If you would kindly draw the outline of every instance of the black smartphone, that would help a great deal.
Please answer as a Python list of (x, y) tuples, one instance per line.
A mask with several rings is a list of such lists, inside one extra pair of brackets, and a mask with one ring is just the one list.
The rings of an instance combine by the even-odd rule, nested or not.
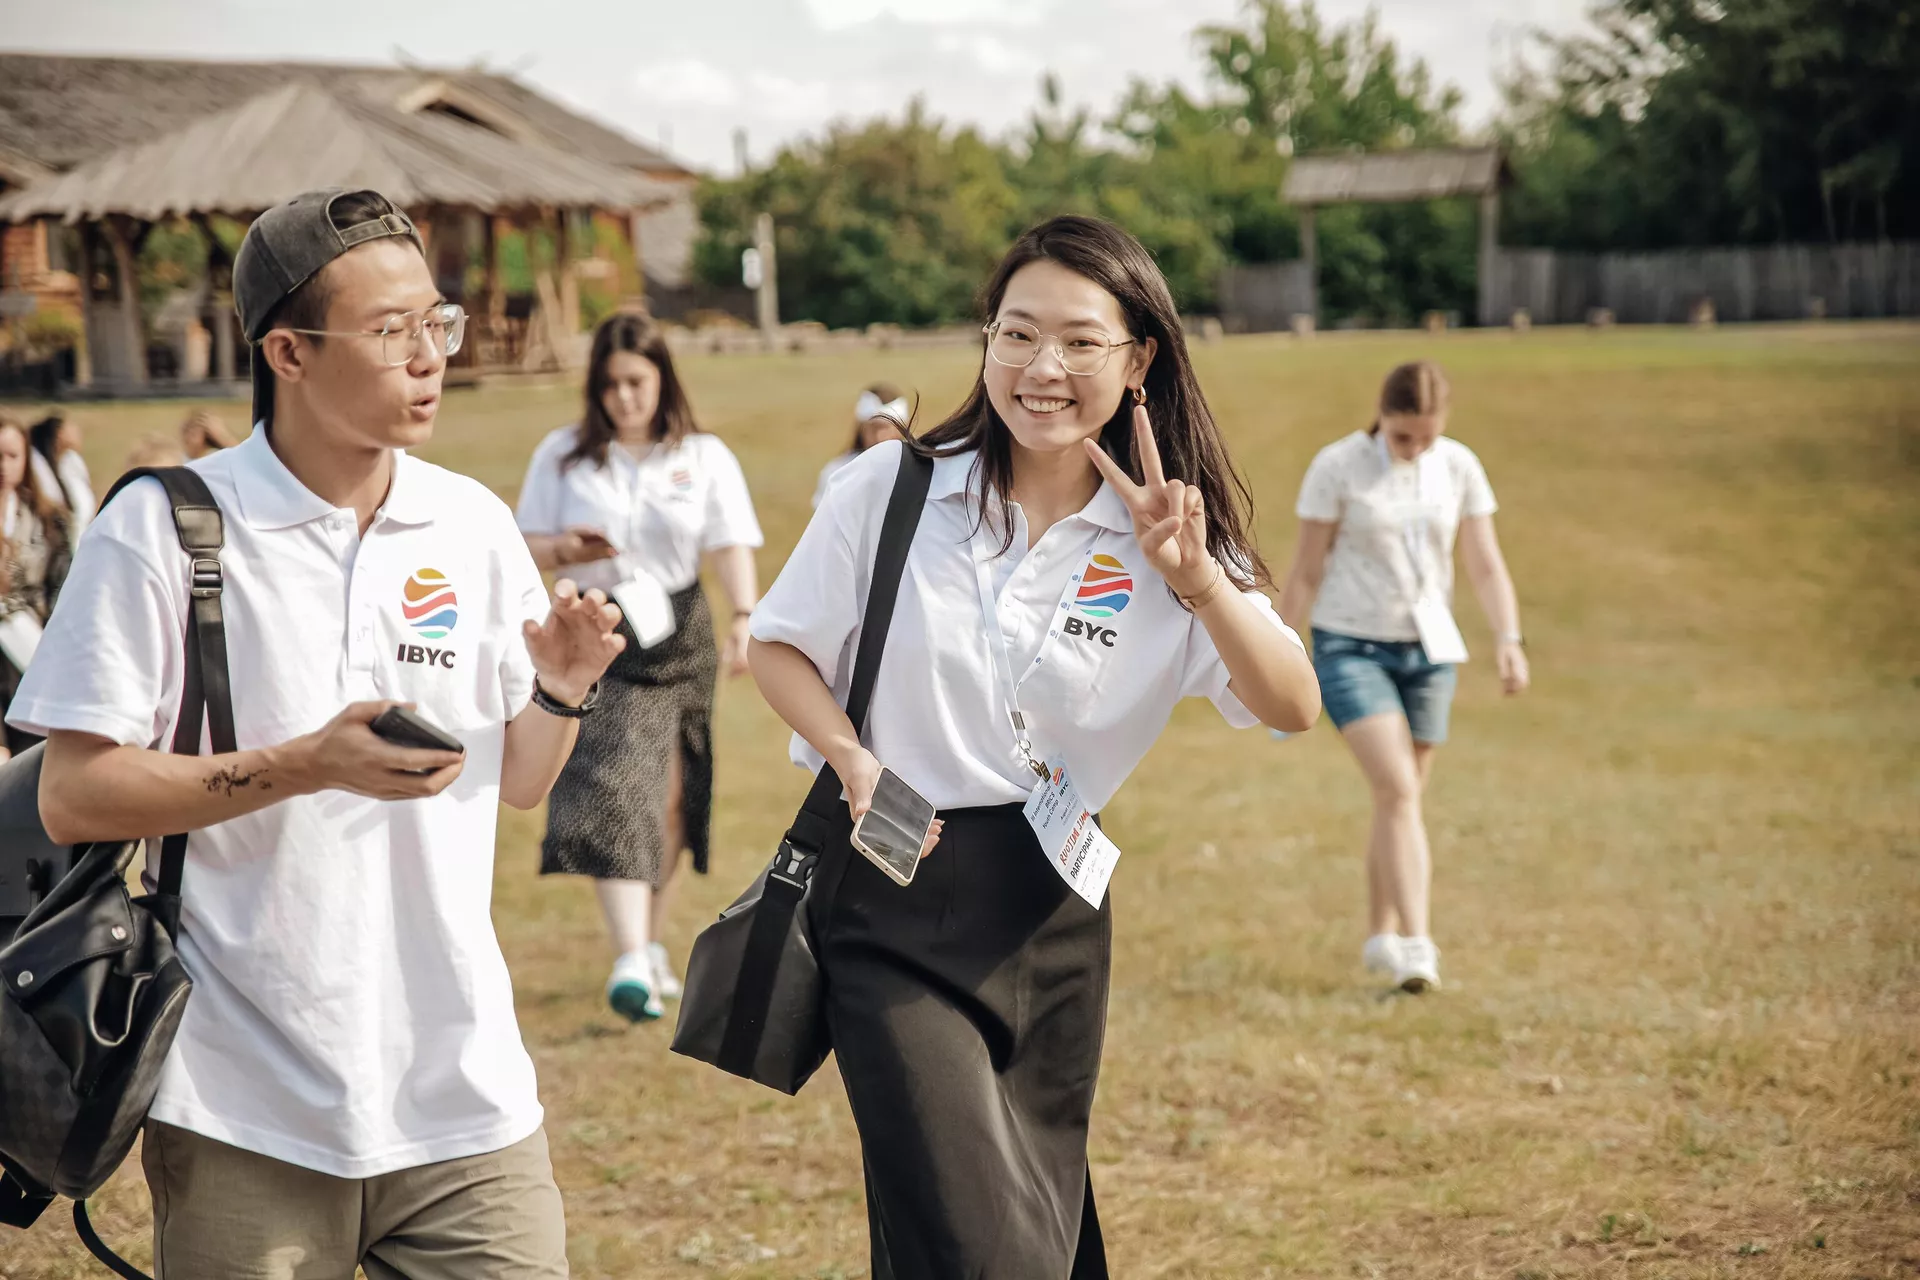
[(407, 748), (448, 751), (464, 754), (464, 745), (413, 710), (403, 706), (392, 706), (371, 721), (369, 728), (378, 736), (390, 743)]

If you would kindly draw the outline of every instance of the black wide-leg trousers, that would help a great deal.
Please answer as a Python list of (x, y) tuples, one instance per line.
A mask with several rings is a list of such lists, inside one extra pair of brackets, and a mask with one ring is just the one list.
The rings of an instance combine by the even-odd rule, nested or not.
[(1108, 1273), (1088, 1175), (1087, 1136), (1103, 1041), (1111, 955), (1111, 900), (1097, 911), (1071, 891), (1047, 863), (1018, 805), (946, 811), (943, 838), (907, 888), (896, 885), (856, 852), (814, 935), (821, 940), (831, 1038), (863, 1145), (875, 1280), (1104, 1280)]

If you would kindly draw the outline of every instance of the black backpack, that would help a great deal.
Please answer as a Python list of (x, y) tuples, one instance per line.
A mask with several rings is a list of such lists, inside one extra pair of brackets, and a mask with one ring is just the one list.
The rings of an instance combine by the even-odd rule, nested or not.
[[(57, 876), (58, 852), (39, 825), (37, 800), (29, 816), (18, 813), (28, 796), (36, 798), (43, 746), (36, 746), (0, 767), (0, 796), (15, 800), (0, 855), (12, 881), (38, 898), (0, 955), (0, 1223), (22, 1229), (33, 1224), (57, 1194), (74, 1198), (74, 1226), (89, 1250), (115, 1273), (133, 1280), (148, 1279), (105, 1247), (87, 1219), (85, 1203), (123, 1163), (146, 1116), (193, 986), (175, 951), (187, 834), (168, 835), (162, 842), (157, 893), (134, 897), (124, 877), (143, 840), (94, 843), (74, 849), (71, 869)], [(181, 707), (171, 745), (174, 754), (199, 754), (204, 718), (214, 754), (236, 750), (222, 607), (222, 514), (200, 475), (186, 468), (139, 469), (121, 478), (105, 501), (140, 477), (157, 478), (169, 494), (179, 540), (192, 562)]]

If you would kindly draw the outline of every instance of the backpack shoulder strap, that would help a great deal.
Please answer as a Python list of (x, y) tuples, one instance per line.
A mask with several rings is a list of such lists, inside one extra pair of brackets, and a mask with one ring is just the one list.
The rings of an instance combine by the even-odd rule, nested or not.
[[(224, 579), (220, 556), (224, 541), (224, 520), (217, 502), (199, 473), (187, 467), (138, 468), (119, 478), (101, 503), (102, 509), (133, 482), (147, 477), (160, 482), (169, 497), (178, 541), (191, 562), (182, 697), (171, 746), (173, 754), (198, 754), (204, 723), (214, 755), (236, 751), (228, 657), (224, 631), (223, 597)], [(164, 838), (158, 880), (161, 895), (177, 900), (181, 887), (187, 838), (183, 832)]]

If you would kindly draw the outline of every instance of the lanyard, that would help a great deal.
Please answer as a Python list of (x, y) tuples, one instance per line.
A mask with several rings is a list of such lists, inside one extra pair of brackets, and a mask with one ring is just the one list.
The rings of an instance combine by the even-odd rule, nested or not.
[[(1421, 548), (1431, 524), (1424, 511), (1424, 473), (1427, 454), (1423, 453), (1410, 461), (1414, 470), (1414, 504), (1418, 515), (1408, 517), (1401, 522), (1401, 533), (1414, 577), (1416, 600), (1425, 597), (1427, 591), (1425, 563)], [(1384, 431), (1379, 431), (1373, 436), (1376, 449), (1389, 475), (1392, 474), (1394, 459), (1384, 439)]]
[[(1019, 704), (1018, 690), (1025, 677), (1014, 679), (1011, 652), (999, 620), (989, 564), (996, 554), (985, 545), (986, 526), (983, 520), (970, 542), (976, 584), (989, 641), (990, 658), (998, 684), (1003, 692), (1006, 710), (1019, 757), (1026, 766), (1042, 779), (1050, 777), (1048, 767), (1035, 756), (1025, 716)], [(1058, 636), (1060, 619), (1070, 608), (1084, 573), (1084, 569), (1070, 575), (1053, 616), (1048, 621), (1048, 630), (1028, 670), (1028, 675), (1043, 662), (1049, 645)], [(1079, 560), (1084, 564), (1099, 536), (1097, 531)]]

